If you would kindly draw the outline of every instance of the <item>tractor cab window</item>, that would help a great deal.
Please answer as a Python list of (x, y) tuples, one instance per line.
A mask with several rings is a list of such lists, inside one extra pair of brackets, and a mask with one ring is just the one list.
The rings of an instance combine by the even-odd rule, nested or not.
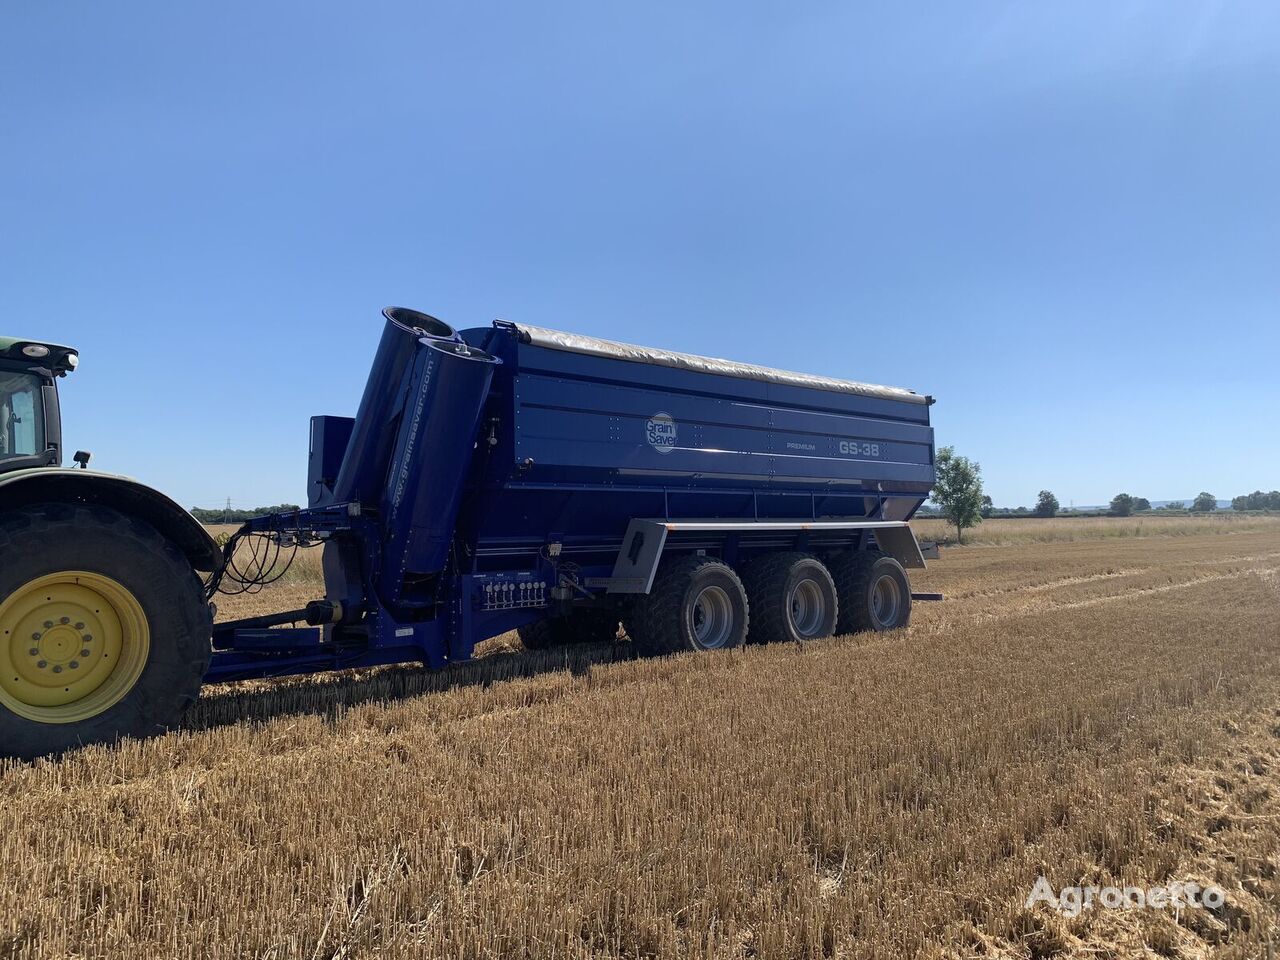
[(46, 445), (44, 431), (44, 420), (42, 398), (42, 379), (34, 374), (0, 370), (0, 458), (15, 456), (29, 456), (44, 452)]

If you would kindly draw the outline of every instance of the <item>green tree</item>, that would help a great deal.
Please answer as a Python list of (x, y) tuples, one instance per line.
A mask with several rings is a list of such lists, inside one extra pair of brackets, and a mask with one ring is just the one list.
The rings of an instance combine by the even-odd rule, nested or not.
[(1055, 495), (1049, 490), (1042, 490), (1039, 494), (1035, 509), (1036, 516), (1041, 517), (1050, 518), (1055, 516), (1060, 508), (1059, 502)]
[(1126, 493), (1120, 493), (1113, 498), (1110, 504), (1110, 512), (1114, 515), (1124, 517), (1130, 516), (1133, 512), (1134, 506), (1134, 498), (1130, 495)]
[(1213, 494), (1206, 492), (1201, 492), (1195, 499), (1190, 509), (1193, 512), (1210, 512), (1217, 509), (1217, 503), (1216, 498)]
[(1149, 499), (1142, 497), (1135, 497), (1133, 500), (1133, 510), (1136, 512), (1150, 511), (1152, 509)]
[(1267, 494), (1260, 490), (1256, 490), (1252, 493), (1233, 498), (1231, 507), (1235, 510), (1269, 510), (1280, 509), (1280, 491), (1273, 491)]
[(301, 509), (298, 505), (288, 504), (259, 507), (254, 510), (227, 510), (223, 508), (207, 508), (193, 507), (190, 512), (200, 522), (206, 524), (242, 523), (254, 517), (277, 513), (286, 513), (295, 512)]
[(932, 495), (933, 501), (938, 504), (945, 516), (956, 526), (958, 542), (963, 543), (963, 529), (977, 525), (982, 519), (983, 491), (979, 464), (955, 453), (954, 447), (948, 446), (938, 450), (936, 460), (937, 479)]
[(987, 519), (991, 517), (995, 509), (992, 498), (988, 495), (983, 494), (980, 511), (982, 519)]
[(1162, 509), (1173, 511), (1181, 511), (1185, 509), (1184, 503), (1180, 501), (1173, 501), (1166, 503)]

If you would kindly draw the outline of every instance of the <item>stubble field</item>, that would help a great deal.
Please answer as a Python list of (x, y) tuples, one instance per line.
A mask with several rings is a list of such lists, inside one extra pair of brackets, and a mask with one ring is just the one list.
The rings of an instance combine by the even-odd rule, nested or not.
[[(439, 674), (396, 668), (345, 677), (209, 688), (184, 731), (156, 741), (0, 770), (0, 957), (465, 957), (1262, 956), (1280, 912), (1280, 519), (1169, 535), (1109, 535), (947, 550), (913, 586), (947, 594), (944, 604), (919, 604), (909, 631), (708, 655), (632, 661), (626, 642), (529, 654), (496, 640), (482, 660)], [(1041, 874), (1053, 885), (1219, 883), (1228, 896), (1220, 910), (1090, 910), (1073, 920), (1022, 903)], [(310, 598), (316, 592), (304, 576), (254, 600), (222, 603), (224, 616)]]

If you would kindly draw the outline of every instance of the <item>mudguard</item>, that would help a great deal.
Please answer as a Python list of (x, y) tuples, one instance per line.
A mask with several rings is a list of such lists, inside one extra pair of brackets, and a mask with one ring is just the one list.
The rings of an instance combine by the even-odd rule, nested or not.
[(187, 511), (165, 495), (131, 478), (75, 468), (33, 468), (0, 474), (0, 510), (36, 503), (79, 503), (100, 504), (146, 521), (181, 550), (197, 571), (211, 572), (222, 564), (221, 550), (203, 526)]

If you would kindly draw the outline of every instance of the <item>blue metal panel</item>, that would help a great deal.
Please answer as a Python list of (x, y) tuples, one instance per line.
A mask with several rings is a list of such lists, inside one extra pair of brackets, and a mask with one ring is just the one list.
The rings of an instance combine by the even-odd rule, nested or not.
[[(469, 528), (481, 548), (546, 536), (548, 524), (565, 537), (620, 534), (631, 516), (699, 517), (911, 516), (934, 482), (933, 435), (925, 403), (752, 380), (521, 344), (512, 329), (462, 331), (463, 337), (501, 355), (506, 364), (494, 380), (489, 416), (498, 423), (497, 434)], [(797, 502), (765, 495), (770, 491), (799, 493), (809, 499)]]
[[(863, 486), (873, 490), (884, 481), (928, 485), (934, 480), (932, 430), (927, 424), (927, 405), (747, 380), (520, 345), (516, 351), (518, 368), (511, 385), (516, 438), (512, 453), (515, 463), (529, 463), (528, 477), (567, 481), (578, 471), (605, 472), (640, 483), (701, 483), (713, 479), (748, 485)], [(547, 376), (543, 369), (554, 366), (559, 376)]]
[(321, 507), (332, 501), (332, 490), (349, 444), (355, 421), (351, 418), (328, 416), (313, 416), (311, 422), (308, 469), (308, 507)]
[[(521, 376), (516, 380), (517, 462), (530, 457), (539, 471), (551, 466), (596, 468), (652, 476), (700, 478), (724, 476), (769, 483), (817, 479), (826, 485), (887, 479), (927, 482), (932, 479), (931, 428), (848, 416), (813, 415), (819, 419), (802, 430), (796, 412), (725, 400), (675, 395), (634, 388), (603, 388), (597, 384), (573, 384)], [(660, 445), (649, 437), (656, 415), (663, 434)], [(582, 406), (565, 407), (566, 394), (572, 394)]]

